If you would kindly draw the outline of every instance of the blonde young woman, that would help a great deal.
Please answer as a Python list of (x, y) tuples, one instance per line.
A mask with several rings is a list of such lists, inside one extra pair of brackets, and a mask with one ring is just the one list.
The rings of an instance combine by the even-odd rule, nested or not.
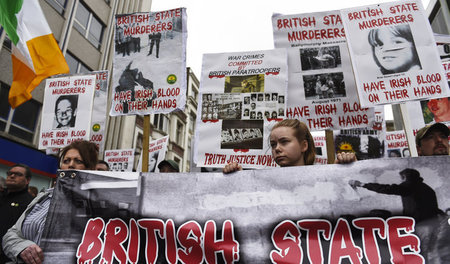
[[(313, 138), (307, 126), (298, 120), (294, 119), (286, 119), (275, 124), (269, 136), (269, 140), (272, 152), (272, 155), (276, 163), (281, 167), (313, 165), (315, 160), (315, 147)], [(335, 163), (348, 163), (356, 160), (354, 153), (339, 153), (337, 155)], [(242, 170), (242, 166), (235, 162), (226, 165), (223, 170), (223, 173), (230, 173), (236, 171)]]

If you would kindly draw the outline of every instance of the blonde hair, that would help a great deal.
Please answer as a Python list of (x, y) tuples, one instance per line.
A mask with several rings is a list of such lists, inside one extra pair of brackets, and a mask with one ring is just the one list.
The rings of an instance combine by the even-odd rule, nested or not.
[(307, 149), (304, 153), (304, 164), (307, 165), (313, 165), (315, 160), (315, 147), (313, 138), (307, 126), (302, 122), (296, 119), (285, 119), (275, 124), (272, 130), (276, 128), (283, 127), (289, 127), (293, 129), (294, 131), (294, 135), (297, 139), (299, 143), (303, 141), (304, 140), (306, 140), (308, 144), (308, 148)]

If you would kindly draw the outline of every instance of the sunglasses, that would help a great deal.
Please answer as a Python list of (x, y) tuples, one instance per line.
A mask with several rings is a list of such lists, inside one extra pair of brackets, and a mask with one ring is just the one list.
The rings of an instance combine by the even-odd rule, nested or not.
[(6, 172), (7, 176), (11, 176), (14, 175), (20, 177), (24, 176), (24, 174), (20, 172), (15, 172), (10, 171)]

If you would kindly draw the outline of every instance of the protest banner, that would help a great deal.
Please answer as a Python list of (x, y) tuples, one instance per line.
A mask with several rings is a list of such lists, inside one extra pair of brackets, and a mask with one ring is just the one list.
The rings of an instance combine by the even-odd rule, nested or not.
[[(447, 222), (450, 211), (450, 183), (447, 179), (450, 157), (443, 156), (397, 159), (382, 159), (359, 161), (346, 166), (340, 165), (290, 167), (265, 170), (248, 170), (238, 172), (232, 177), (219, 173), (184, 173), (144, 174), (137, 180), (134, 174), (120, 175), (89, 171), (67, 171), (59, 173), (43, 234), (42, 243), (46, 263), (121, 263), (348, 263), (447, 263), (450, 257), (450, 227)], [(421, 189), (420, 194), (408, 195), (401, 190)]]
[(41, 127), (39, 141), (39, 149), (57, 148), (61, 148), (76, 140), (89, 140), (92, 109), (93, 99), (95, 87), (95, 75), (83, 75), (81, 76), (73, 76), (49, 79), (46, 80)]
[(176, 109), (184, 109), (186, 93), (186, 40), (187, 36), (186, 11), (183, 7), (164, 11), (116, 15), (115, 24), (115, 52), (111, 94), (112, 102), (110, 116), (137, 114), (143, 115), (153, 113), (169, 113)]
[(277, 120), (284, 119), (285, 115), (286, 90), (287, 86), (287, 57), (285, 49), (275, 49), (274, 50), (254, 51), (229, 53), (207, 54), (203, 55), (203, 66), (200, 85), (200, 92), (197, 116), (195, 143), (195, 153), (194, 160), (198, 167), (224, 167), (227, 163), (235, 161), (245, 167), (260, 168), (277, 166), (271, 155), (269, 144), (266, 140), (270, 132), (270, 128)]
[(406, 136), (403, 130), (399, 131), (396, 131), (386, 132), (386, 147), (387, 145), (386, 157), (411, 157)]
[(383, 107), (375, 107), (375, 120), (370, 128), (341, 129), (333, 131), (335, 149), (336, 153), (343, 152), (354, 152), (358, 160), (380, 158), (385, 156), (385, 148), (386, 128), (384, 116), (384, 111)]
[(106, 134), (106, 125), (107, 109), (108, 101), (107, 103), (108, 95), (108, 89), (109, 71), (96, 71), (91, 73), (96, 74), (96, 82), (95, 87), (94, 100), (92, 112), (91, 128), (90, 135), (90, 141), (94, 143), (98, 146), (100, 156), (103, 156), (105, 146)]
[(428, 98), (446, 97), (450, 95), (447, 87), (445, 75), (439, 63), (439, 57), (430, 25), (420, 2), (416, 1), (403, 1), (401, 2), (393, 2), (347, 9), (341, 11), (357, 85), (361, 106), (368, 107), (376, 105), (396, 103)]
[(311, 133), (313, 137), (315, 148), (315, 155), (316, 153), (314, 165), (323, 164), (327, 164), (328, 160), (327, 153), (327, 149), (325, 133), (324, 131), (313, 131)]
[(106, 150), (104, 159), (108, 164), (110, 168), (110, 171), (129, 172), (133, 171), (134, 157), (134, 149), (118, 149), (114, 150)]
[[(149, 142), (149, 146), (148, 150), (149, 154), (148, 171), (146, 172), (159, 172), (158, 164), (165, 159), (167, 151), (167, 147), (169, 142), (169, 136), (166, 136), (159, 139)], [(142, 170), (142, 154), (139, 159), (139, 161), (137, 171), (141, 172)]]
[(274, 15), (272, 19), (275, 47), (288, 49), (288, 68), (289, 72), (288, 97), (286, 111), (286, 117), (302, 120), (311, 130), (338, 129), (368, 127), (374, 118), (373, 108), (364, 108), (360, 105), (356, 90), (356, 86), (343, 26), (339, 11), (289, 15)]

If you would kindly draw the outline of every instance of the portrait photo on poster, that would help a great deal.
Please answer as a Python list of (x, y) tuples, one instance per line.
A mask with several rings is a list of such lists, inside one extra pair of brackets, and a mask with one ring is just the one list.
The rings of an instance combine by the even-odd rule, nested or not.
[(305, 98), (307, 100), (321, 99), (332, 98), (345, 97), (346, 95), (344, 76), (342, 72), (337, 72), (335, 73), (326, 73), (311, 75), (303, 75), (303, 79)]
[(150, 153), (150, 155), (148, 163), (148, 172), (155, 172), (155, 170), (158, 164), (157, 165), (158, 161), (159, 151), (155, 151), (155, 152)]
[(257, 75), (234, 76), (225, 76), (224, 93), (245, 93), (264, 92), (264, 74), (255, 74)]
[(410, 26), (407, 24), (402, 25), (390, 26), (385, 27), (376, 28), (369, 31), (367, 39), (371, 47), (372, 54), (375, 64), (379, 67), (380, 71), (383, 75), (406, 72), (413, 70), (418, 70), (422, 69), (421, 63), (419, 57), (411, 30)]
[(250, 120), (246, 121), (238, 120), (223, 120), (222, 124), (221, 135), (221, 149), (263, 149), (263, 137), (264, 127), (263, 129), (264, 122), (261, 120)]
[(323, 69), (329, 69), (341, 67), (341, 58), (339, 46), (329, 46), (327, 47), (303, 48), (299, 50), (300, 54), (301, 70), (304, 71)]
[(60, 95), (56, 100), (55, 105), (54, 116), (53, 129), (66, 129), (75, 127), (77, 111), (78, 101), (78, 95)]
[(424, 120), (425, 125), (426, 124), (437, 122), (446, 122), (450, 121), (450, 103), (449, 99), (450, 97), (445, 97), (443, 98), (439, 98), (420, 101)]

